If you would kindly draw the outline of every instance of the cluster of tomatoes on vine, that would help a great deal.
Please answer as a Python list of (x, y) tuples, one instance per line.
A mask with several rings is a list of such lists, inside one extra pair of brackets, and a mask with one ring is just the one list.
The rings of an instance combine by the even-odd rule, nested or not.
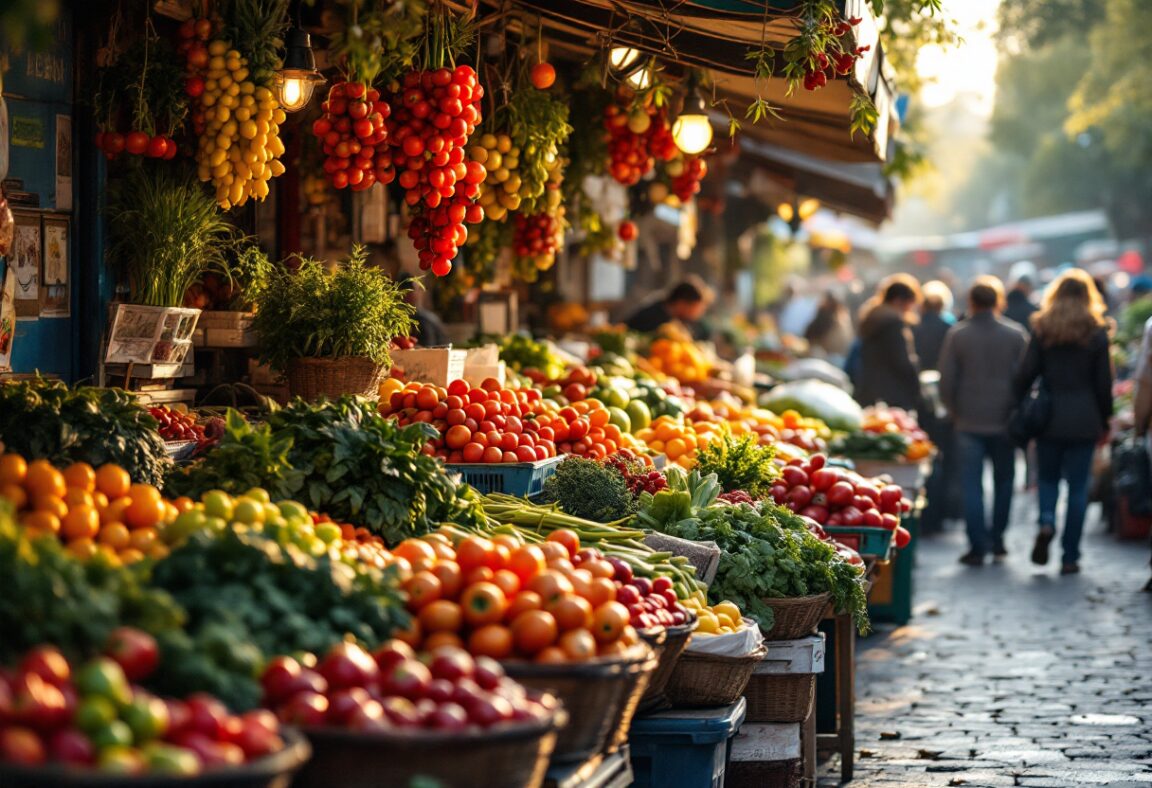
[[(834, 52), (830, 55), (825, 51), (816, 52), (813, 58), (808, 59), (802, 85), (810, 92), (826, 86), (830, 72), (843, 76), (851, 73), (857, 60), (872, 47), (868, 45)], [(847, 34), (863, 20), (859, 17), (852, 17), (846, 20), (825, 23), (825, 31), (838, 40)]]
[(340, 81), (331, 86), (327, 100), (322, 105), (323, 115), (313, 123), (312, 132), (321, 143), (326, 158), (323, 167), (330, 184), (337, 189), (350, 188), (355, 191), (366, 190), (376, 183), (389, 184), (396, 178), (388, 143), (387, 121), (391, 113), (391, 107), (378, 91), (361, 83)]
[(605, 107), (603, 123), (608, 133), (609, 172), (616, 181), (624, 185), (634, 185), (653, 168), (656, 160), (669, 161), (679, 154), (664, 110), (653, 106), (639, 107), (630, 111), (614, 103)]

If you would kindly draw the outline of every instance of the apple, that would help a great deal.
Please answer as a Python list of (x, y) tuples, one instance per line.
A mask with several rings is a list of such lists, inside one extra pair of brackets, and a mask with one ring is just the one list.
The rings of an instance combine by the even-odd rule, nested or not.
[(48, 750), (54, 762), (76, 765), (91, 765), (95, 760), (95, 749), (90, 739), (81, 732), (73, 728), (67, 728), (56, 731), (50, 738), (48, 744)]
[(201, 762), (207, 768), (241, 765), (244, 761), (244, 752), (240, 747), (232, 743), (215, 741), (201, 733), (187, 731), (171, 738), (172, 743), (191, 751)]
[(186, 701), (190, 717), (188, 725), (189, 729), (203, 734), (214, 740), (220, 740), (226, 732), (226, 723), (230, 715), (227, 709), (221, 701), (205, 693), (197, 693), (190, 696)]
[(318, 664), (317, 670), (328, 682), (330, 688), (334, 690), (352, 687), (364, 687), (378, 678), (380, 672), (376, 662), (370, 654), (355, 643), (341, 642), (332, 648)]
[(167, 706), (168, 722), (168, 733), (170, 737), (187, 729), (191, 721), (191, 713), (186, 703), (177, 699), (165, 699), (164, 701)]
[(615, 556), (611, 556), (606, 559), (612, 564), (615, 571), (615, 579), (623, 583), (629, 583), (633, 578), (633, 572), (631, 566), (622, 559)]
[(648, 597), (653, 591), (652, 581), (644, 577), (635, 577), (627, 582), (638, 591), (641, 597)]
[(395, 724), (402, 727), (416, 727), (420, 725), (421, 719), (414, 703), (408, 699), (396, 696), (389, 696), (380, 701), (387, 717)]
[(329, 695), (329, 706), (326, 721), (329, 725), (342, 726), (346, 724), (354, 711), (373, 699), (367, 690), (362, 687), (351, 687), (337, 690)]
[(381, 673), (388, 673), (394, 665), (402, 661), (416, 658), (415, 652), (409, 644), (398, 639), (390, 639), (377, 648), (373, 655)]
[(389, 727), (388, 718), (385, 713), (383, 705), (378, 701), (370, 698), (350, 714), (345, 723), (348, 728), (362, 731), (383, 729)]
[(323, 725), (326, 719), (329, 706), (329, 700), (325, 695), (309, 690), (305, 690), (294, 695), (278, 709), (278, 717), (283, 722), (303, 727), (313, 727)]
[(271, 705), (275, 705), (301, 689), (300, 680), (303, 670), (299, 662), (290, 656), (278, 656), (269, 661), (260, 679), (263, 691), (263, 703)]
[(266, 710), (254, 710), (240, 716), (241, 728), (239, 735), (230, 742), (240, 747), (246, 759), (255, 759), (283, 749), (284, 743), (278, 732), (278, 726), (275, 716)]
[(20, 664), (20, 671), (24, 673), (34, 673), (47, 682), (59, 686), (68, 682), (71, 677), (71, 669), (67, 660), (59, 650), (51, 646), (43, 645), (34, 648), (25, 655)]
[(159, 663), (159, 650), (156, 640), (146, 632), (130, 627), (119, 627), (111, 633), (105, 647), (105, 653), (120, 665), (130, 681), (140, 681), (152, 674)]
[(459, 732), (465, 730), (469, 723), (469, 715), (463, 707), (455, 703), (450, 702), (439, 704), (426, 723), (430, 728), (454, 732)]
[(430, 682), (425, 696), (437, 703), (443, 703), (451, 701), (456, 686), (446, 678), (435, 678)]
[(626, 606), (630, 606), (638, 604), (641, 600), (641, 595), (638, 589), (631, 585), (623, 585), (617, 589), (616, 600)]
[(497, 661), (489, 657), (482, 656), (475, 658), (475, 667), (472, 678), (479, 687), (485, 690), (494, 690), (506, 676), (503, 666)]
[(442, 678), (454, 682), (466, 677), (471, 677), (475, 669), (475, 663), (471, 656), (463, 649), (449, 646), (436, 649), (432, 654), (429, 670), (434, 678)]
[(474, 702), (486, 695), (486, 690), (482, 689), (478, 683), (472, 679), (465, 678), (457, 682), (453, 695), (452, 701), (468, 709)]
[(33, 731), (23, 727), (11, 726), (0, 730), (0, 761), (13, 763), (21, 765), (36, 765), (44, 763), (46, 758), (45, 747), (39, 736)]
[(49, 731), (67, 724), (73, 714), (60, 688), (48, 682), (37, 673), (21, 673), (11, 685), (12, 697), (11, 717), (17, 722), (42, 731)]
[(468, 709), (470, 719), (475, 723), (486, 728), (507, 720), (511, 719), (513, 715), (513, 707), (509, 701), (497, 695), (489, 694), (480, 698)]
[(195, 752), (190, 749), (174, 745), (157, 742), (152, 742), (144, 748), (143, 754), (147, 761), (148, 772), (158, 774), (188, 776), (196, 775), (202, 771), (202, 760)]
[(382, 690), (389, 695), (397, 695), (413, 700), (425, 697), (428, 686), (433, 677), (428, 668), (419, 661), (409, 660), (393, 666), (391, 673), (387, 674), (382, 683)]

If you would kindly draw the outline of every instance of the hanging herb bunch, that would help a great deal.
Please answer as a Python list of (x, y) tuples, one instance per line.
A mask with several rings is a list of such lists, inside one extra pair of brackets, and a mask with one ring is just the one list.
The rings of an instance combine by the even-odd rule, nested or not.
[[(169, 43), (157, 36), (150, 17), (145, 20), (145, 34), (111, 63), (99, 71), (94, 101), (98, 130), (94, 142), (110, 161), (124, 154), (159, 159), (173, 159), (179, 151), (175, 138), (188, 112), (189, 99), (181, 89), (181, 70), (175, 51)], [(110, 27), (109, 50), (115, 51), (120, 24), (116, 16)]]

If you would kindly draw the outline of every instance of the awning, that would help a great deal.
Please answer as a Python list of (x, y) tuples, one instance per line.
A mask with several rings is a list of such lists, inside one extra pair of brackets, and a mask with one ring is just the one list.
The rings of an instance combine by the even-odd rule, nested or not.
[[(890, 137), (898, 125), (892, 84), (885, 74), (884, 58), (875, 19), (866, 0), (838, 0), (844, 15), (864, 20), (853, 30), (857, 46), (871, 46), (850, 75), (830, 80), (824, 88), (815, 91), (799, 90), (787, 97), (782, 55), (775, 55), (777, 76), (763, 85), (763, 97), (781, 109), (783, 120), (766, 119), (755, 125), (742, 120), (745, 108), (759, 93), (748, 56), (765, 38), (778, 53), (797, 31), (789, 13), (797, 4), (788, 0), (679, 0), (675, 4), (655, 0), (512, 0), (511, 5), (539, 18), (557, 46), (588, 56), (610, 45), (634, 47), (668, 62), (711, 71), (719, 98), (727, 98), (736, 117), (742, 121), (742, 133), (766, 143), (838, 161), (875, 163), (886, 160)], [(865, 93), (873, 99), (881, 118), (872, 134), (850, 134), (852, 97)], [(505, 5), (497, 0), (483, 0), (490, 6)]]

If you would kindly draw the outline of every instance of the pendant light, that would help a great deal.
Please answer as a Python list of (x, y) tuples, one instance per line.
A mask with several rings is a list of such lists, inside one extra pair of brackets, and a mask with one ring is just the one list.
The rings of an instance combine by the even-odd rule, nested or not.
[(309, 34), (297, 26), (289, 30), (286, 37), (286, 49), (282, 68), (276, 73), (275, 82), (276, 94), (281, 107), (288, 112), (295, 112), (305, 107), (309, 102), (316, 86), (324, 82), (324, 78), (317, 69)]
[(688, 80), (687, 91), (681, 111), (673, 124), (672, 133), (676, 145), (683, 153), (691, 155), (698, 154), (707, 149), (712, 142), (713, 130), (705, 102), (698, 89), (696, 77), (694, 73)]

